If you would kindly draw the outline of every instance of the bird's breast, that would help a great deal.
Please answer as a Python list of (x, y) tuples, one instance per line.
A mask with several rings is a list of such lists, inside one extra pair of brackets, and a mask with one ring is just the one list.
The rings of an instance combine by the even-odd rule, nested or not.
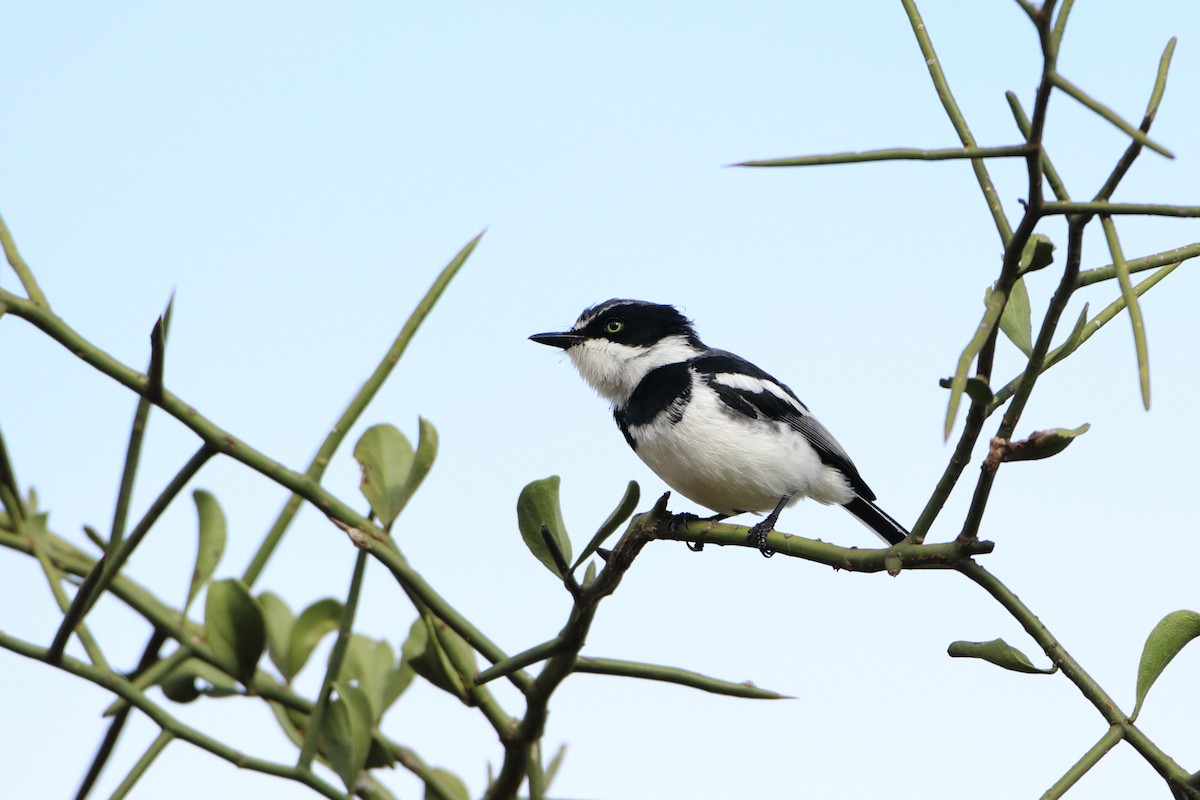
[[(845, 503), (852, 495), (841, 473), (822, 464), (819, 456), (803, 436), (785, 423), (751, 417), (733, 411), (689, 371), (685, 389), (677, 383), (672, 391), (653, 392), (656, 400), (639, 409), (627, 408), (622, 430), (641, 459), (672, 488), (697, 503), (720, 513), (771, 510), (784, 495), (809, 496), (826, 503)], [(648, 413), (653, 405), (657, 413)]]

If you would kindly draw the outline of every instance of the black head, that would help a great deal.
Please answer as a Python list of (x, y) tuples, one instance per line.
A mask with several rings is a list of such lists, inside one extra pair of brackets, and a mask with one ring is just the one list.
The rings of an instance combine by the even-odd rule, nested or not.
[(690, 321), (672, 306), (627, 299), (612, 299), (586, 309), (569, 332), (537, 334), (529, 338), (536, 342), (565, 349), (584, 341), (601, 339), (634, 347), (650, 347), (668, 337), (681, 336), (697, 348), (702, 347)]

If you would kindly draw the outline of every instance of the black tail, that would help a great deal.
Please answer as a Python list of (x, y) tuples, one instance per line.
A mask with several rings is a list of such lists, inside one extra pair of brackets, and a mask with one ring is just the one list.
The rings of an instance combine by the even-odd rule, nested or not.
[(860, 496), (856, 496), (851, 500), (843, 505), (846, 509), (879, 536), (891, 545), (898, 544), (909, 535), (909, 531), (874, 503)]

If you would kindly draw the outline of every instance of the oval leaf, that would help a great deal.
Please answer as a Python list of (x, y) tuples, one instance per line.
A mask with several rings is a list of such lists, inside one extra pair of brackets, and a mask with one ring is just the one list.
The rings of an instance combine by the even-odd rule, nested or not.
[(961, 657), (978, 658), (1012, 671), (1033, 674), (1049, 674), (1054, 672), (1055, 668), (1045, 669), (1037, 668), (1022, 652), (1008, 644), (1002, 638), (985, 642), (977, 642), (955, 641), (948, 648), (948, 654), (952, 657)]
[(202, 587), (208, 583), (215, 571), (223, 554), (226, 542), (226, 518), (215, 497), (205, 490), (197, 490), (192, 493), (198, 516), (199, 542), (196, 560), (187, 597), (183, 610), (184, 616)]
[(164, 695), (170, 700), (180, 703), (190, 703), (202, 695), (213, 697), (224, 697), (238, 694), (237, 684), (228, 675), (200, 659), (190, 658), (170, 672), (160, 683)]
[(409, 664), (401, 662), (389, 673), (384, 695), (384, 709), (389, 708), (404, 692), (411, 684), (416, 674), (414, 669)]
[(414, 451), (408, 440), (396, 427), (389, 424), (379, 424), (371, 427), (364, 433), (355, 446), (353, 454), (361, 469), (360, 489), (385, 530), (390, 529), (405, 501), (405, 489), (414, 460)]
[(1148, 691), (1174, 657), (1192, 640), (1200, 636), (1200, 613), (1188, 610), (1180, 610), (1167, 615), (1153, 629), (1146, 641), (1139, 665), (1137, 681), (1135, 706), (1131, 719), (1136, 719)]
[(601, 546), (612, 533), (632, 515), (640, 499), (640, 488), (636, 481), (629, 481), (625, 492), (619, 504), (600, 527), (571, 567), (572, 571), (581, 564)]
[(334, 598), (324, 598), (313, 603), (302, 612), (293, 626), (289, 640), (286, 663), (286, 667), (280, 667), (285, 680), (289, 682), (304, 667), (321, 638), (325, 635), (338, 629), (343, 609), (342, 603)]
[(465, 686), (444, 652), (431, 638), (427, 624), (423, 618), (419, 617), (413, 623), (408, 637), (402, 646), (402, 653), (404, 664), (426, 680), (441, 689), (458, 697), (465, 697)]
[(534, 556), (553, 573), (563, 577), (554, 557), (544, 539), (541, 530), (544, 525), (557, 544), (566, 562), (570, 564), (571, 546), (565, 528), (559, 503), (560, 478), (556, 475), (529, 483), (520, 493), (517, 504), (518, 523), (524, 542)]
[(423, 800), (441, 800), (445, 798), (449, 800), (470, 800), (469, 791), (461, 779), (453, 773), (441, 768), (433, 768), (431, 771), (437, 783), (436, 791), (427, 784), (423, 796)]
[(1056, 248), (1049, 238), (1042, 234), (1034, 234), (1027, 240), (1019, 262), (1019, 274), (1040, 270), (1050, 265), (1054, 259), (1053, 254)]
[(243, 583), (235, 578), (210, 583), (206, 596), (205, 615), (206, 637), (219, 666), (246, 686), (252, 681), (257, 663), (265, 647), (266, 635), (263, 614)]
[(385, 641), (377, 641), (360, 634), (352, 634), (338, 679), (360, 687), (370, 702), (372, 711), (372, 721), (377, 724), (387, 707), (389, 683), (392, 671), (397, 667), (395, 654), (391, 646)]
[(980, 377), (974, 376), (967, 379), (965, 386), (965, 390), (968, 395), (975, 403), (986, 406), (992, 402), (994, 395), (987, 381)]
[(1011, 442), (1002, 450), (1001, 461), (1005, 462), (1044, 459), (1059, 454), (1069, 446), (1075, 438), (1087, 432), (1090, 428), (1090, 424), (1086, 423), (1075, 429), (1066, 429), (1058, 428), (1035, 432), (1026, 439), (1016, 442)]
[(1088, 321), (1089, 304), (1085, 303), (1080, 315), (1067, 338), (1064, 342), (1063, 346), (1072, 348), (1076, 347), (1082, 342), (1085, 326)]
[(1000, 318), (1000, 328), (1013, 343), (1028, 357), (1032, 352), (1032, 335), (1031, 308), (1028, 292), (1023, 279), (1019, 278), (1014, 283)]
[(267, 636), (267, 648), (270, 659), (286, 680), (290, 680), (288, 674), (288, 650), (295, 618), (287, 604), (277, 595), (269, 591), (258, 594), (257, 601), (263, 613)]
[(411, 499), (430, 470), (436, 457), (439, 443), (436, 429), (431, 422), (419, 416), (419, 437), (418, 444), (405, 485), (401, 508)]
[(335, 685), (338, 697), (330, 703), (325, 716), (322, 733), (326, 758), (345, 784), (348, 790), (352, 789), (367, 760), (372, 740), (372, 724), (370, 703), (361, 689), (338, 681)]

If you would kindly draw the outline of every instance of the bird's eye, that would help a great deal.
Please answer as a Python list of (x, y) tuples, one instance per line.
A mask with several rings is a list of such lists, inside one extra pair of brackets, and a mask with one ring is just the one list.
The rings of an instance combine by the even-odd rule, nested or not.
[(624, 323), (619, 319), (613, 318), (606, 321), (605, 329), (608, 333), (613, 334), (620, 332), (624, 328)]

